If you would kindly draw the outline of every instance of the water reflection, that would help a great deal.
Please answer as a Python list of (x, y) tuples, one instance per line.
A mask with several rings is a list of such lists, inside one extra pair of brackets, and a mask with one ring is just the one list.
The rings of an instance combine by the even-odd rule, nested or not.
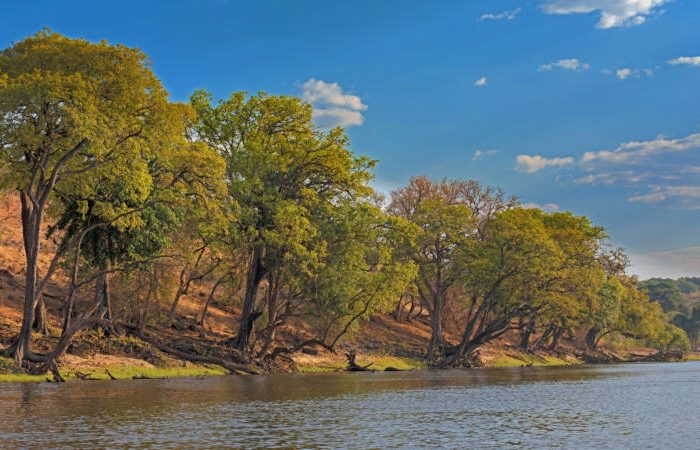
[(528, 447), (532, 448), (651, 447), (697, 448), (695, 434), (700, 422), (693, 411), (700, 402), (700, 362), (603, 367), (506, 369), (339, 374), (303, 376), (285, 375), (265, 377), (225, 377), (202, 379), (156, 380), (72, 383), (61, 385), (40, 384), (0, 385), (0, 444), (4, 447), (151, 447), (155, 446), (186, 447), (340, 447), (349, 448), (422, 447), (481, 448)]

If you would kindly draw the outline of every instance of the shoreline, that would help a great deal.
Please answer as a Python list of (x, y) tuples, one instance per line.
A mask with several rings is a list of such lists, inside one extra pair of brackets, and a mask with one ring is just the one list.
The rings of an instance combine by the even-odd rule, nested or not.
[[(147, 379), (197, 378), (232, 375), (224, 368), (213, 364), (202, 364), (178, 361), (180, 365), (160, 366), (149, 365), (140, 359), (140, 364), (113, 364), (102, 366), (91, 365), (89, 358), (85, 364), (73, 366), (61, 370), (61, 374), (69, 383), (87, 381), (115, 381)], [(521, 353), (518, 357), (509, 352), (487, 362), (482, 366), (473, 369), (525, 368), (538, 367), (578, 367), (592, 365), (640, 363), (645, 361), (626, 360), (603, 362), (587, 362), (572, 355), (565, 355), (568, 359), (544, 355), (526, 355)], [(360, 364), (370, 364), (367, 372), (407, 372), (423, 370), (454, 370), (447, 368), (431, 368), (423, 361), (417, 359), (390, 355), (364, 355), (357, 358)], [(10, 358), (0, 357), (0, 385), (7, 383), (17, 384), (28, 383), (54, 383), (49, 374), (33, 375), (13, 366)], [(308, 375), (338, 373), (351, 373), (345, 370), (345, 364), (340, 364), (340, 359), (317, 358), (315, 364), (297, 364), (297, 370), (289, 372), (274, 372), (266, 375), (290, 374), (299, 375)], [(681, 362), (700, 361), (700, 353), (688, 353), (681, 361), (661, 361), (664, 362)]]

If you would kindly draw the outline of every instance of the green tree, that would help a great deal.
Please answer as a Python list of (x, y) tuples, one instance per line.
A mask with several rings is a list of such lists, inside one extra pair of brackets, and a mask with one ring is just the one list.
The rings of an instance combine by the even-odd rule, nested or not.
[(255, 320), (262, 312), (255, 307), (259, 286), (264, 279), (284, 266), (292, 264), (310, 268), (317, 264), (324, 251), (317, 238), (318, 226), (314, 218), (328, 212), (338, 200), (366, 195), (371, 191), (367, 185), (374, 162), (364, 157), (357, 157), (348, 148), (348, 139), (340, 127), (323, 133), (313, 125), (311, 107), (297, 98), (259, 94), (248, 98), (244, 93), (237, 93), (213, 106), (210, 94), (200, 91), (190, 99), (197, 112), (196, 136), (219, 151), (226, 161), (229, 198), (236, 203), (236, 244), (247, 256), (246, 284), (236, 345), (241, 351), (250, 352), (250, 337)]
[(530, 320), (521, 329), (521, 346), (525, 350), (529, 349), (529, 335), (535, 331), (536, 323), (543, 331), (533, 347), (538, 348), (551, 339), (550, 349), (554, 350), (563, 334), (575, 327), (580, 326), (586, 317), (586, 306), (592, 302), (598, 292), (603, 275), (603, 269), (600, 264), (599, 259), (601, 248), (605, 234), (603, 228), (593, 226), (588, 218), (567, 213), (542, 213), (541, 219), (549, 236), (561, 252), (562, 256), (558, 261), (559, 265), (553, 268), (542, 280), (542, 289), (546, 295), (534, 299), (533, 310), (537, 312), (531, 315)]
[(413, 239), (407, 240), (403, 248), (407, 258), (413, 261), (418, 268), (418, 275), (415, 279), (416, 289), (430, 316), (431, 326), (431, 337), (426, 358), (432, 361), (441, 357), (444, 352), (443, 319), (445, 305), (449, 294), (464, 273), (459, 256), (464, 249), (470, 247), (483, 236), (485, 227), (497, 213), (513, 206), (516, 199), (506, 199), (500, 190), (481, 186), (478, 182), (461, 180), (434, 182), (423, 176), (412, 178), (406, 186), (391, 193), (391, 202), (388, 209), (390, 214), (407, 219), (414, 225), (416, 231)]
[(416, 276), (416, 266), (410, 261), (405, 261), (399, 252), (399, 244), (409, 232), (409, 225), (402, 218), (386, 216), (378, 206), (365, 202), (349, 202), (339, 206), (331, 218), (321, 226), (321, 234), (328, 246), (322, 267), (305, 279), (303, 296), (306, 300), (303, 315), (318, 330), (318, 336), (312, 341), (334, 351), (338, 341), (355, 327), (360, 319), (369, 319), (374, 313), (387, 313), (392, 309), (396, 298), (405, 291)]
[[(103, 166), (121, 167), (127, 172), (135, 195), (147, 195), (149, 188), (146, 168), (141, 165), (141, 153), (149, 142), (144, 136), (170, 126), (171, 107), (165, 91), (151, 70), (144, 54), (138, 49), (68, 38), (49, 31), (42, 31), (0, 52), (0, 157), (5, 170), (0, 186), (19, 193), (26, 266), (26, 278), (22, 328), (12, 350), (18, 360), (37, 359), (30, 349), (31, 329), (35, 310), (43, 288), (69, 245), (61, 245), (47, 273), (40, 277), (37, 271), (37, 264), (42, 242), (41, 227), (49, 205), (54, 206), (48, 211), (57, 218), (62, 214), (61, 205), (52, 201), (55, 192), (78, 193), (90, 198), (94, 179), (100, 175)], [(103, 215), (117, 217), (124, 205), (110, 205), (111, 211), (103, 210)], [(120, 221), (130, 221), (124, 214)]]
[(668, 279), (653, 278), (639, 283), (639, 288), (646, 290), (650, 298), (654, 301), (660, 303), (664, 311), (685, 311), (688, 307), (688, 302), (684, 294), (674, 280)]
[(458, 364), (465, 358), (469, 359), (473, 352), (482, 345), (497, 338), (510, 330), (518, 329), (520, 325), (519, 319), (535, 313), (550, 294), (548, 283), (552, 275), (561, 265), (564, 255), (548, 234), (543, 222), (541, 212), (536, 210), (516, 208), (499, 213), (484, 227), (484, 238), (472, 246), (461, 248), (462, 274), (460, 280), (469, 294), (466, 303), (467, 312), (464, 328), (460, 342), (449, 361), (452, 366)]

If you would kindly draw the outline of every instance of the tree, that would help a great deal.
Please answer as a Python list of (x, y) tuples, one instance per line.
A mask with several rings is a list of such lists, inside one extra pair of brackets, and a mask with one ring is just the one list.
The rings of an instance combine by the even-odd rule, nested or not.
[[(91, 193), (93, 181), (103, 166), (115, 161), (137, 161), (144, 144), (143, 136), (153, 129), (169, 125), (161, 113), (169, 108), (166, 92), (152, 72), (144, 54), (139, 50), (104, 42), (94, 43), (79, 39), (71, 39), (49, 31), (42, 31), (0, 52), (0, 158), (8, 171), (4, 172), (0, 185), (19, 193), (26, 266), (26, 277), (22, 328), (12, 350), (18, 360), (37, 360), (30, 347), (31, 329), (35, 310), (42, 291), (69, 245), (61, 244), (47, 273), (40, 277), (36, 270), (42, 242), (41, 229), (49, 204), (51, 214), (57, 217), (62, 213), (60, 205), (52, 202), (55, 192)], [(148, 191), (147, 186), (141, 186), (143, 191)]]
[(248, 98), (244, 93), (237, 93), (213, 106), (210, 94), (200, 91), (190, 99), (197, 113), (196, 136), (219, 151), (226, 161), (230, 200), (236, 203), (236, 244), (247, 256), (247, 273), (236, 347), (245, 352), (250, 352), (250, 338), (255, 319), (263, 313), (256, 308), (259, 287), (263, 281), (292, 263), (304, 268), (316, 265), (324, 250), (319, 245), (317, 223), (313, 218), (326, 212), (338, 201), (368, 194), (371, 189), (367, 186), (374, 161), (356, 156), (347, 148), (348, 139), (340, 127), (323, 133), (312, 124), (311, 107), (297, 98), (259, 94)]
[(586, 344), (589, 349), (596, 349), (601, 339), (607, 335), (614, 333), (633, 339), (643, 339), (652, 345), (665, 346), (677, 337), (674, 328), (670, 324), (659, 303), (652, 301), (645, 292), (638, 289), (635, 278), (622, 275), (609, 276), (603, 284), (596, 302), (592, 304), (589, 314), (589, 319), (592, 324), (586, 336)]
[(460, 342), (449, 360), (449, 365), (455, 365), (470, 357), (477, 348), (509, 331), (520, 328), (520, 318), (527, 318), (539, 310), (550, 292), (548, 284), (552, 274), (560, 265), (564, 255), (548, 234), (542, 220), (541, 214), (538, 210), (516, 208), (499, 213), (483, 228), (484, 238), (471, 247), (461, 249), (462, 273), (460, 280), (469, 294), (466, 303), (467, 312), (464, 328)]
[(524, 350), (529, 350), (529, 337), (535, 330), (536, 325), (541, 328), (542, 333), (534, 345), (535, 350), (551, 339), (549, 349), (555, 350), (562, 335), (574, 327), (580, 326), (586, 317), (586, 306), (591, 303), (598, 292), (604, 274), (599, 259), (603, 242), (606, 236), (602, 228), (593, 226), (588, 218), (581, 216), (575, 216), (570, 213), (541, 213), (541, 219), (549, 236), (561, 252), (562, 256), (558, 261), (559, 265), (553, 268), (542, 281), (546, 295), (535, 299), (537, 312), (531, 316), (530, 320), (521, 330), (522, 339), (521, 346)]
[(359, 320), (370, 318), (373, 314), (389, 312), (393, 307), (395, 298), (405, 291), (416, 276), (416, 268), (413, 263), (402, 258), (399, 251), (399, 242), (405, 238), (406, 233), (410, 233), (409, 224), (400, 218), (387, 216), (377, 206), (365, 201), (360, 203), (348, 202), (339, 206), (332, 216), (321, 226), (321, 235), (328, 246), (321, 268), (303, 281), (303, 296), (306, 300), (302, 308), (302, 316), (318, 330), (318, 336), (311, 341), (334, 351), (337, 342), (355, 327)]
[(407, 219), (416, 227), (415, 239), (405, 241), (404, 252), (418, 267), (418, 275), (415, 280), (417, 291), (430, 316), (432, 332), (426, 359), (433, 361), (444, 352), (444, 343), (442, 325), (445, 304), (448, 294), (463, 273), (457, 254), (482, 238), (484, 229), (497, 213), (513, 206), (516, 199), (505, 199), (502, 191), (482, 186), (475, 181), (449, 181), (433, 182), (425, 176), (411, 178), (407, 186), (391, 193), (390, 214)]
[(680, 312), (673, 316), (672, 321), (675, 325), (684, 330), (687, 335), (692, 351), (698, 351), (698, 347), (700, 336), (700, 305), (695, 305), (692, 309), (686, 312)]
[[(686, 311), (688, 307), (688, 302), (683, 292), (679, 288), (674, 280), (668, 279), (653, 278), (639, 283), (639, 288), (646, 290), (650, 298), (654, 301), (660, 303), (664, 311)], [(688, 289), (687, 282), (683, 285)]]

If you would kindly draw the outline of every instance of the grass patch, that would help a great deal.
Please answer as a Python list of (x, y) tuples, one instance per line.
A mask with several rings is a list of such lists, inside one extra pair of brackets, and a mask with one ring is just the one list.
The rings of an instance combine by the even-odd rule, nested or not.
[(547, 355), (543, 356), (521, 353), (516, 354), (507, 354), (501, 355), (485, 364), (486, 367), (525, 367), (530, 366), (534, 367), (545, 366), (564, 366), (577, 363), (559, 357)]
[(18, 368), (15, 363), (14, 359), (5, 357), (0, 357), (0, 382), (39, 382), (46, 381), (46, 375), (30, 375), (26, 370)]
[(44, 375), (32, 375), (25, 373), (11, 373), (7, 374), (0, 374), (0, 383), (5, 383), (9, 382), (11, 383), (30, 382), (45, 382), (48, 376)]
[[(106, 368), (116, 379), (133, 379), (133, 377), (162, 378), (189, 377), (212, 376), (227, 375), (229, 371), (218, 365), (188, 363), (184, 366), (145, 367), (124, 365), (111, 365)], [(31, 375), (24, 369), (17, 368), (13, 359), (0, 357), (0, 382), (44, 382), (48, 379), (53, 379), (50, 374)], [(104, 368), (85, 367), (76, 369), (82, 373), (89, 374), (91, 378), (102, 380), (110, 380)], [(62, 376), (68, 381), (78, 380), (73, 369), (69, 370), (64, 368), (60, 371)]]
[(700, 352), (690, 352), (685, 355), (685, 360), (688, 361), (700, 361)]
[[(357, 358), (357, 364), (364, 366), (371, 363), (371, 365), (367, 368), (378, 371), (383, 371), (390, 367), (403, 371), (425, 368), (426, 364), (420, 360), (411, 358), (392, 356), (380, 356), (382, 355), (370, 356), (361, 356)], [(323, 373), (344, 371), (347, 366), (346, 360), (337, 359), (339, 360), (325, 360), (321, 361), (317, 364), (309, 364), (297, 365), (297, 371), (300, 373)]]
[(422, 361), (417, 359), (393, 356), (380, 356), (374, 357), (358, 358), (358, 364), (365, 365), (371, 363), (370, 369), (378, 370), (382, 371), (389, 367), (390, 367), (400, 370), (412, 370), (425, 368), (426, 364)]
[(305, 374), (318, 373), (323, 373), (338, 372), (344, 370), (346, 364), (340, 363), (337, 364), (333, 363), (327, 363), (321, 366), (309, 364), (297, 365), (297, 372)]
[[(229, 372), (221, 366), (205, 364), (189, 364), (185, 367), (144, 367), (117, 365), (108, 367), (108, 369), (113, 376), (118, 379), (131, 379), (135, 377), (164, 378), (187, 377), (227, 375)], [(99, 369), (94, 375), (95, 378), (108, 379), (108, 376), (103, 369)]]

